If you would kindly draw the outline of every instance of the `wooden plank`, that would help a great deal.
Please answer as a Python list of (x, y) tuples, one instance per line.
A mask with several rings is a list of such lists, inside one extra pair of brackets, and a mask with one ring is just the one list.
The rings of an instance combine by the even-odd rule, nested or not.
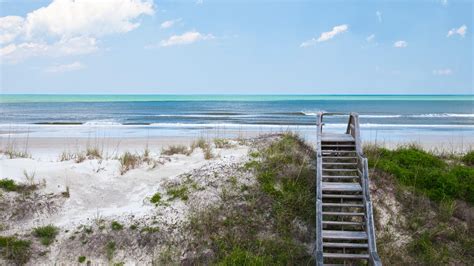
[(323, 165), (357, 165), (357, 163), (353, 162), (323, 162)]
[(364, 206), (363, 204), (349, 203), (324, 203), (323, 201), (323, 207), (348, 207), (363, 208)]
[(338, 198), (345, 199), (361, 199), (364, 197), (361, 195), (353, 195), (335, 194), (322, 194), (322, 198), (335, 198), (340, 199)]
[(365, 231), (347, 231), (327, 230), (323, 230), (322, 235), (324, 240), (325, 239), (335, 239), (356, 240), (365, 240), (367, 239), (367, 235)]
[(336, 248), (367, 248), (368, 246), (368, 244), (364, 243), (341, 243), (327, 242), (323, 242), (323, 247)]
[(356, 222), (340, 221), (323, 221), (323, 224), (326, 225), (338, 225), (355, 226), (361, 226), (365, 224), (366, 223), (360, 222)]
[(346, 183), (328, 182), (322, 182), (322, 190), (325, 191), (338, 191), (351, 192), (355, 192), (362, 191), (362, 189), (359, 183)]
[(323, 253), (324, 258), (330, 258), (349, 259), (368, 259), (370, 258), (369, 254), (356, 254), (338, 253)]
[(356, 172), (359, 170), (357, 169), (332, 169), (324, 168), (321, 170), (331, 172)]
[(322, 213), (323, 215), (332, 216), (365, 216), (365, 213), (349, 212), (335, 212), (323, 211)]

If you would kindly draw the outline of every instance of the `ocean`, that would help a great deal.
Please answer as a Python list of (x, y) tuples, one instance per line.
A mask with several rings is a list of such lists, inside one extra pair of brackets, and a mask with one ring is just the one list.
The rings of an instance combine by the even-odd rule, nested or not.
[[(440, 136), (474, 136), (474, 95), (468, 95), (277, 95), (0, 95), (0, 128), (1, 136), (10, 135), (27, 135), (33, 137), (143, 137), (166, 136), (193, 136), (212, 133), (231, 137), (244, 131), (252, 131), (262, 133), (288, 130), (299, 131), (310, 139), (315, 132), (316, 113), (320, 111), (335, 112), (359, 112), (363, 138), (369, 139), (378, 138), (383, 139), (387, 137), (403, 139), (413, 135), (422, 136), (426, 134)], [(347, 122), (347, 116), (337, 116), (326, 119), (326, 129), (343, 132)]]

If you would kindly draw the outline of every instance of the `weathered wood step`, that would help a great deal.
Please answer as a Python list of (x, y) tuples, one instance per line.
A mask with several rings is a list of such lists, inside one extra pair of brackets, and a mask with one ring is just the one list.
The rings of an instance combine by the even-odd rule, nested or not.
[(355, 172), (359, 170), (355, 168), (356, 169), (334, 169), (324, 168), (321, 170), (331, 172)]
[(326, 159), (355, 159), (358, 157), (350, 156), (324, 156), (321, 158)]
[(365, 231), (348, 231), (328, 230), (323, 230), (322, 233), (323, 239), (335, 239), (356, 240), (365, 240), (367, 239), (367, 235)]
[(336, 194), (324, 194), (323, 192), (322, 197), (325, 198), (335, 198), (340, 199), (338, 198), (345, 199), (361, 199), (364, 197), (361, 195), (354, 195)]
[(365, 216), (365, 213), (355, 212), (337, 212), (323, 211), (322, 213), (323, 215), (332, 216)]
[(323, 242), (323, 247), (334, 248), (368, 248), (368, 244), (364, 243), (341, 243), (327, 242)]
[(322, 143), (322, 147), (324, 148), (325, 147), (355, 147), (355, 144), (330, 144)]
[(352, 207), (363, 208), (364, 206), (363, 204), (349, 203), (322, 203), (322, 206), (325, 207)]
[(361, 226), (365, 224), (362, 222), (357, 222), (341, 221), (322, 221), (323, 225), (339, 225), (356, 226)]
[(354, 139), (352, 135), (348, 134), (344, 134), (326, 133), (322, 133), (321, 140), (323, 142), (341, 142), (350, 141), (354, 141)]
[(323, 253), (323, 257), (326, 258), (346, 259), (369, 259), (369, 254), (356, 254), (338, 253)]
[(356, 151), (354, 150), (322, 150), (323, 155), (325, 152), (326, 154), (329, 153), (356, 153)]
[(337, 165), (341, 166), (346, 165), (354, 165), (354, 166), (358, 164), (355, 162), (324, 162), (321, 164), (326, 165)]
[(325, 178), (342, 179), (348, 179), (361, 178), (358, 176), (334, 176), (328, 175), (324, 175), (322, 176), (323, 180)]
[(347, 183), (329, 182), (322, 182), (322, 190), (325, 191), (335, 191), (354, 192), (358, 192), (362, 191), (361, 185), (358, 183)]

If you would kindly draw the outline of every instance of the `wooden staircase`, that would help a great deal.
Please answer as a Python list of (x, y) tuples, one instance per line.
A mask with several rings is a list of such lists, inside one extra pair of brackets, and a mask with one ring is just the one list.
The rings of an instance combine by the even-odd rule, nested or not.
[(323, 117), (330, 115), (344, 115), (339, 113), (318, 113), (317, 129), (317, 194), (316, 211), (317, 215), (316, 226), (316, 265), (338, 264), (349, 265), (355, 263), (359, 260), (364, 260), (373, 265), (382, 265), (376, 249), (375, 232), (373, 223), (372, 206), (370, 198), (367, 159), (363, 156), (359, 133), (358, 115), (354, 113), (348, 114), (349, 120), (345, 134), (323, 133)]

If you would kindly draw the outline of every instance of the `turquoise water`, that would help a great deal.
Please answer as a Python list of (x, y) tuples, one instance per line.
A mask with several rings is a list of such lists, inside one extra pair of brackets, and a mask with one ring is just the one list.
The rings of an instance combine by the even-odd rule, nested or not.
[(324, 100), (372, 101), (388, 100), (391, 101), (459, 101), (474, 100), (474, 95), (382, 95), (78, 95), (72, 94), (68, 95), (44, 94), (0, 94), (0, 103), (54, 102), (134, 102), (157, 101), (286, 101), (305, 100), (309, 101)]
[[(359, 112), (362, 132), (366, 134), (393, 136), (433, 135), (442, 136), (451, 136), (455, 134), (474, 136), (474, 95), (468, 95), (0, 95), (0, 135), (9, 133), (20, 134), (27, 132), (30, 136), (49, 137), (87, 137), (95, 134), (99, 131), (108, 136), (119, 137), (144, 137), (164, 135), (195, 135), (207, 131), (255, 131), (262, 132), (288, 130), (305, 131), (309, 136), (314, 136), (316, 113), (320, 111), (350, 113)], [(328, 126), (340, 131), (344, 131), (348, 117), (336, 116), (328, 119)]]

